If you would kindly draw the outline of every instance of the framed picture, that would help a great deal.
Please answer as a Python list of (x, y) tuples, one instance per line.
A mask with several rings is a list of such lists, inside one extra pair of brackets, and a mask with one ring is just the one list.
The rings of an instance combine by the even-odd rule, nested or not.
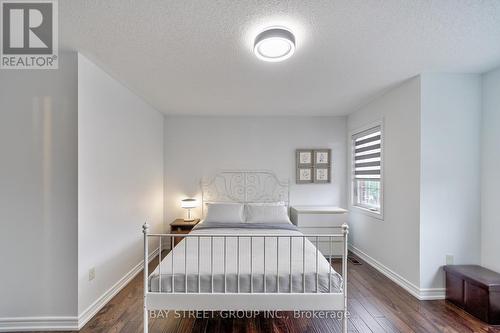
[(296, 152), (296, 160), (297, 168), (310, 167), (313, 165), (313, 150), (303, 149), (297, 149)]
[(314, 150), (314, 164), (316, 167), (325, 166), (323, 167), (328, 167), (330, 166), (331, 156), (331, 150), (329, 149), (316, 149), (318, 150)]
[(330, 168), (328, 167), (316, 167), (314, 170), (314, 183), (330, 183)]
[(296, 184), (317, 183), (331, 183), (331, 149), (324, 148), (326, 149), (296, 149)]
[(312, 167), (306, 168), (297, 167), (296, 183), (299, 184), (312, 183), (313, 181), (314, 176), (313, 173), (313, 169)]

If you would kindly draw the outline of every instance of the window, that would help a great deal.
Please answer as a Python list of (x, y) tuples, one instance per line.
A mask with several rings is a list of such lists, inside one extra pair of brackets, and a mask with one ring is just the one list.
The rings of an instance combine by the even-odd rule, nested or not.
[(382, 129), (380, 125), (352, 135), (352, 205), (369, 211), (378, 214), (382, 214), (382, 150), (383, 146), (382, 141)]

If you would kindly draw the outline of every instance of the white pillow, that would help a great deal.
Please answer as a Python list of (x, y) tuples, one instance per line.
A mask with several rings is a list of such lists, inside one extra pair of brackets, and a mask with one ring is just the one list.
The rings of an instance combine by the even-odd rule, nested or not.
[(207, 203), (207, 212), (205, 217), (204, 222), (210, 222), (233, 223), (244, 223), (243, 212), (244, 208), (244, 204), (234, 203)]
[(247, 204), (246, 209), (246, 223), (291, 223), (287, 213), (287, 209), (284, 205), (270, 204)]
[(283, 206), (285, 205), (283, 201), (279, 202), (271, 202), (253, 203), (247, 203), (247, 207), (248, 205), (257, 206)]

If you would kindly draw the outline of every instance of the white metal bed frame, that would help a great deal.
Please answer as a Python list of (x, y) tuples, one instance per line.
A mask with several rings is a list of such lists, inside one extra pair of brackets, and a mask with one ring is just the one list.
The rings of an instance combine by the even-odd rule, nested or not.
[[(342, 331), (347, 333), (347, 254), (348, 226), (345, 224), (340, 227), (341, 232), (334, 234), (294, 235), (274, 234), (253, 234), (249, 235), (227, 234), (205, 234), (201, 235), (185, 234), (149, 234), (149, 224), (143, 224), (144, 244), (144, 333), (148, 332), (148, 310), (212, 311), (293, 311), (297, 310), (320, 311), (342, 311)], [(279, 273), (277, 273), (276, 292), (266, 292), (266, 271), (264, 267), (264, 292), (253, 292), (253, 270), (250, 279), (251, 287), (250, 292), (240, 292), (239, 283), (240, 279), (239, 264), (237, 277), (238, 285), (238, 292), (226, 292), (226, 241), (232, 238), (238, 241), (237, 258), (239, 258), (239, 238), (249, 238), (253, 245), (253, 239), (259, 238), (264, 239), (276, 239), (277, 245), (282, 238), (290, 238), (290, 287), (286, 290), (279, 290)], [(282, 202), (288, 206), (289, 200), (288, 182), (280, 181), (272, 171), (221, 171), (214, 178), (202, 182), (203, 204), (213, 202), (229, 202), (252, 203)], [(184, 292), (175, 292), (173, 264), (170, 272), (171, 282), (171, 291), (163, 291), (161, 287), (161, 266), (162, 256), (160, 250), (158, 255), (159, 273), (159, 292), (149, 292), (148, 251), (149, 238), (158, 239), (160, 249), (165, 238), (173, 243), (174, 237), (194, 238), (198, 240), (198, 292), (189, 292), (187, 285), (187, 278), (184, 278), (185, 284)], [(305, 253), (302, 257), (303, 270), (302, 275), (303, 287), (300, 292), (294, 291), (292, 285), (292, 261), (291, 250), (292, 238), (301, 238), (304, 252), (306, 238), (316, 240), (316, 292), (306, 292), (305, 283)], [(331, 255), (329, 256), (330, 270), (328, 277), (328, 292), (320, 292), (318, 286), (318, 258), (319, 252), (317, 248), (318, 240), (327, 238), (329, 242), (331, 250), (334, 242), (342, 242), (342, 290), (338, 292), (331, 292)], [(211, 292), (200, 292), (200, 239), (211, 239)], [(214, 278), (213, 269), (213, 238), (224, 239), (224, 292), (214, 292), (213, 283)], [(187, 260), (184, 260), (184, 272), (178, 272), (187, 276)], [(253, 258), (252, 245), (249, 257)], [(279, 267), (279, 256), (277, 255), (276, 262)], [(249, 266), (253, 269), (253, 262)], [(186, 252), (187, 246), (183, 246)]]

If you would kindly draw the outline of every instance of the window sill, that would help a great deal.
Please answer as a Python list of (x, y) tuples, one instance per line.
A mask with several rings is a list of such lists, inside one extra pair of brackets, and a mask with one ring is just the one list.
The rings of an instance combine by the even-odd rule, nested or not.
[(357, 211), (363, 214), (371, 217), (375, 219), (382, 220), (383, 222), (384, 218), (383, 213), (381, 212), (372, 211), (372, 210), (358, 206), (352, 205), (353, 211)]

